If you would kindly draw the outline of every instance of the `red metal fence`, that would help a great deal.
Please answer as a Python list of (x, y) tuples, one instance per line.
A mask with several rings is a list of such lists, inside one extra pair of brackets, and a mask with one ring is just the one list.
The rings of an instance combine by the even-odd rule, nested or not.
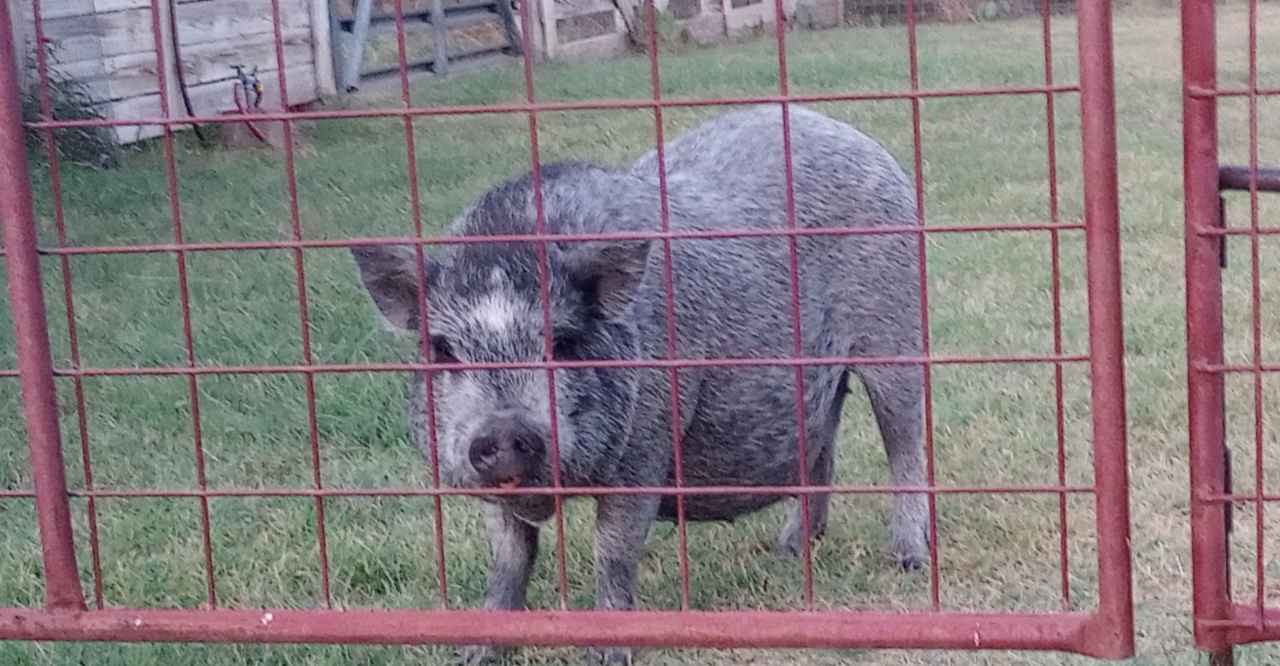
[[(1043, 4), (1043, 85), (950, 89), (929, 89), (920, 85), (914, 6), (907, 0), (908, 89), (796, 95), (789, 90), (785, 21), (776, 21), (779, 88), (775, 94), (714, 99), (663, 98), (655, 29), (648, 30), (651, 90), (646, 98), (561, 102), (539, 102), (529, 48), (524, 49), (524, 100), (490, 106), (415, 106), (411, 99), (401, 35), (402, 106), (376, 109), (267, 112), (193, 119), (198, 123), (279, 122), (283, 127), (291, 238), (277, 241), (190, 242), (184, 238), (173, 130), (194, 120), (169, 117), (74, 121), (51, 117), (48, 96), (44, 97), (44, 119), (31, 125), (46, 134), (57, 246), (39, 246), (9, 44), (0, 49), (0, 213), (4, 221), (5, 262), (17, 343), (18, 368), (4, 373), (20, 380), (35, 490), (5, 490), (0, 500), (33, 498), (37, 509), (46, 600), (44, 608), (0, 608), (0, 639), (37, 640), (308, 642), (747, 647), (872, 647), (1059, 650), (1119, 659), (1133, 653), (1114, 100), (1110, 2), (1085, 0), (1078, 7), (1079, 84), (1054, 79), (1050, 1)], [(311, 350), (304, 252), (356, 244), (490, 242), (495, 238), (455, 239), (424, 235), (414, 151), (414, 123), (426, 117), (519, 113), (527, 117), (533, 171), (539, 167), (539, 117), (549, 112), (632, 109), (653, 112), (657, 144), (663, 143), (664, 112), (678, 108), (757, 103), (848, 102), (896, 100), (909, 105), (920, 224), (903, 230), (916, 236), (923, 254), (929, 234), (1006, 233), (1043, 234), (1052, 251), (1054, 353), (1040, 356), (949, 356), (929, 353), (928, 284), (922, 261), (925, 354), (919, 358), (837, 359), (840, 363), (885, 362), (921, 364), (928, 378), (940, 365), (1048, 364), (1055, 375), (1058, 482), (1052, 485), (949, 487), (934, 480), (933, 422), (928, 379), (925, 404), (929, 486), (918, 488), (867, 486), (741, 488), (742, 492), (867, 494), (926, 493), (931, 506), (930, 608), (918, 611), (688, 611), (688, 552), (680, 539), (684, 610), (616, 612), (562, 610), (513, 612), (464, 610), (225, 609), (218, 604), (210, 546), (210, 502), (224, 497), (301, 497), (314, 501), (324, 601), (330, 603), (324, 507), (331, 498), (414, 495), (432, 498), (440, 537), (441, 499), (473, 492), (440, 488), (345, 489), (321, 484), (314, 380), (324, 374), (435, 370), (424, 364), (329, 364), (317, 362)], [(1030, 95), (1045, 100), (1051, 223), (984, 226), (925, 224), (922, 113), (925, 99)], [(1055, 612), (975, 612), (948, 610), (940, 600), (935, 500), (942, 495), (1011, 494), (1044, 496), (1058, 502), (1063, 610)], [(415, 237), (307, 240), (302, 233), (292, 128), (295, 122), (370, 117), (394, 120), (403, 124)], [(58, 128), (160, 125), (173, 234), (172, 241), (122, 245), (76, 245), (67, 241), (54, 136)], [(197, 383), (207, 376), (261, 374), (300, 376), (306, 384), (313, 481), (308, 489), (211, 488), (205, 479)], [(304, 361), (300, 364), (236, 366), (199, 363), (194, 350), (186, 263), (195, 253), (270, 250), (292, 254)], [(74, 256), (109, 255), (169, 255), (176, 261), (186, 363), (175, 367), (85, 367), (79, 362), (70, 261)], [(108, 489), (94, 484), (85, 427), (84, 378), (139, 376), (179, 377), (187, 381), (195, 438), (197, 489)], [(142, 498), (199, 502), (208, 608), (198, 610), (117, 608), (103, 603), (102, 574), (94, 502), (100, 498)], [(1096, 606), (1090, 611), (1069, 610), (1067, 507), (1069, 496), (1093, 496), (1097, 559)], [(1078, 96), (1083, 150), (1083, 224), (1058, 219), (1055, 106), (1067, 96)], [(1062, 343), (1059, 236), (1074, 232), (1084, 233), (1089, 345), (1086, 355), (1068, 355)], [(1064, 467), (1063, 371), (1074, 364), (1088, 369), (1093, 482), (1070, 486)], [(84, 489), (69, 491), (61, 449), (55, 377), (69, 381), (80, 423)], [(56, 266), (66, 297), (72, 366), (56, 367), (51, 359), (41, 262)], [(795, 367), (832, 359), (669, 359), (640, 365), (670, 370), (701, 365), (769, 364)], [(87, 500), (87, 534), (71, 534), (70, 497)], [(92, 580), (82, 580), (75, 555), (75, 540), (88, 540)], [(563, 519), (557, 502), (557, 561), (564, 605)], [(277, 60), (284, 58), (277, 0), (272, 1)], [(156, 55), (163, 61), (159, 6), (152, 2)], [(805, 599), (812, 604), (812, 554), (805, 550)], [(641, 490), (678, 496), (725, 489), (661, 488)], [(665, 232), (634, 235), (663, 241), (700, 235)], [(619, 489), (557, 489), (555, 495), (614, 492)], [(789, 211), (790, 228), (771, 233), (795, 241), (794, 211)], [(170, 109), (164, 75), (159, 77), (161, 109)], [(446, 573), (442, 548), (436, 551), (442, 592)], [(287, 92), (286, 69), (279, 66), (276, 87)], [(566, 238), (539, 234), (522, 239), (539, 242)], [(42, 51), (38, 69), (44, 82), (49, 70)], [(550, 362), (533, 365), (551, 372), (564, 365)], [(86, 606), (84, 584), (95, 592)], [(40, 1), (34, 1), (40, 35)], [(1206, 205), (1217, 206), (1213, 189)]]
[[(1249, 2), (1247, 69), (1244, 85), (1221, 85), (1216, 42), (1218, 23), (1213, 2), (1182, 3), (1187, 323), (1195, 637), (1198, 646), (1214, 655), (1215, 663), (1231, 663), (1232, 645), (1280, 639), (1280, 609), (1269, 605), (1266, 589), (1265, 509), (1278, 498), (1266, 488), (1264, 381), (1280, 368), (1264, 358), (1262, 264), (1264, 239), (1280, 230), (1262, 225), (1259, 199), (1280, 193), (1280, 170), (1259, 165), (1259, 105), (1263, 99), (1280, 95), (1280, 90), (1259, 85), (1258, 0)], [(1224, 270), (1243, 271), (1248, 283), (1248, 331), (1233, 336), (1248, 343), (1243, 362), (1230, 360), (1224, 343), (1232, 338), (1224, 321)], [(1248, 378), (1252, 417), (1246, 446), (1233, 449), (1228, 436), (1230, 377)], [(1252, 510), (1252, 525), (1234, 537), (1252, 548), (1249, 571), (1231, 573), (1233, 504)], [(1247, 165), (1225, 164), (1219, 159), (1220, 135), (1247, 136)], [(1242, 100), (1246, 106), (1246, 127), (1219, 122), (1219, 107)], [(1232, 483), (1232, 453), (1236, 459), (1252, 457), (1248, 478)], [(1248, 212), (1244, 220), (1230, 224), (1227, 204), (1243, 199)], [(1235, 238), (1247, 245), (1247, 253), (1229, 261), (1228, 248)], [(1233, 582), (1247, 586), (1251, 577), (1252, 588), (1246, 599), (1233, 599)]]

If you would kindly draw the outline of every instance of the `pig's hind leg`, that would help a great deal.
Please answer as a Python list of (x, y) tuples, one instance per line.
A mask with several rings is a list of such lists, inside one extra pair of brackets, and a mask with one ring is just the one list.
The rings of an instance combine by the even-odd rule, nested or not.
[[(924, 487), (926, 483), (926, 465), (923, 439), (923, 368), (912, 365), (864, 367), (860, 372), (883, 439), (894, 486), (903, 487)], [(929, 508), (927, 495), (922, 492), (896, 494), (891, 526), (892, 536), (892, 555), (905, 570), (921, 569), (929, 561)]]
[[(835, 441), (844, 404), (848, 391), (848, 372), (842, 370), (833, 390), (828, 393), (831, 399), (818, 429), (810, 429), (806, 441), (806, 449), (812, 461), (807, 471), (807, 484), (813, 486), (829, 486), (833, 479)], [(803, 553), (804, 529), (804, 508), (800, 499), (791, 500), (787, 519), (779, 535), (776, 547), (780, 555), (799, 556)], [(827, 526), (830, 497), (830, 493), (817, 493), (810, 496), (808, 510), (809, 516), (809, 537), (816, 540), (824, 535)]]

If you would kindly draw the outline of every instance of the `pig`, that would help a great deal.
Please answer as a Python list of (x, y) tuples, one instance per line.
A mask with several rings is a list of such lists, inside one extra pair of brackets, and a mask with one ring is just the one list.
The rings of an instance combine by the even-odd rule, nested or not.
[[(417, 333), (424, 300), (430, 339), (421, 344), (430, 363), (443, 364), (432, 380), (441, 479), (449, 486), (475, 489), (549, 487), (557, 464), (561, 485), (573, 487), (674, 486), (674, 433), (679, 435), (685, 486), (796, 485), (803, 464), (808, 485), (832, 484), (836, 437), (851, 374), (857, 376), (869, 397), (895, 486), (925, 486), (922, 439), (923, 367), (898, 358), (922, 355), (916, 195), (906, 174), (882, 144), (844, 123), (801, 105), (744, 107), (710, 119), (664, 146), (669, 226), (676, 233), (747, 230), (739, 236), (670, 239), (675, 359), (773, 359), (794, 357), (791, 236), (766, 234), (789, 227), (783, 115), (789, 115), (794, 223), (803, 233), (793, 236), (798, 271), (800, 358), (876, 357), (878, 364), (828, 362), (803, 367), (804, 461), (800, 460), (795, 366), (780, 364), (681, 367), (678, 371), (678, 423), (673, 430), (671, 371), (664, 367), (555, 368), (477, 369), (450, 369), (451, 364), (612, 360), (649, 361), (668, 358), (667, 251), (661, 238), (635, 236), (662, 230), (659, 157), (653, 150), (625, 168), (573, 161), (542, 165), (539, 172), (546, 234), (614, 234), (614, 239), (547, 241), (543, 258), (535, 241), (443, 244), (420, 265), (415, 247), (374, 244), (351, 248), (360, 278), (382, 317), (396, 328)], [(611, 493), (594, 497), (595, 608), (633, 610), (638, 562), (653, 522), (677, 517), (676, 497)], [(551, 496), (482, 495), (492, 559), (484, 607), (523, 610), (542, 525), (555, 513)], [(791, 505), (776, 547), (783, 553), (801, 553), (805, 536), (820, 537), (827, 527), (829, 495), (811, 494), (808, 530), (795, 497), (743, 494), (686, 495), (683, 514), (688, 521), (729, 521), (787, 499)], [(448, 229), (449, 235), (504, 236), (536, 233), (538, 215), (531, 172), (494, 186), (465, 208)], [(896, 493), (891, 520), (891, 555), (904, 569), (919, 569), (929, 561), (928, 506), (924, 493)], [(425, 372), (411, 379), (408, 425), (423, 450), (430, 446)], [(588, 649), (588, 663), (630, 664), (629, 648)], [(501, 654), (488, 646), (463, 650), (464, 664), (485, 663)], [(880, 233), (822, 234), (840, 226), (873, 229)], [(543, 309), (542, 265), (549, 313)], [(544, 315), (550, 322), (550, 343), (544, 337)], [(554, 383), (554, 411), (547, 383)]]

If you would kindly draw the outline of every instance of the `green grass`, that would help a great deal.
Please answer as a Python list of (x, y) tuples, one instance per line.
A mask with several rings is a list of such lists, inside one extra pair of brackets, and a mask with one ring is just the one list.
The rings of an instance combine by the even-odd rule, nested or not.
[[(1197, 664), (1190, 633), (1177, 20), (1172, 12), (1131, 11), (1117, 17), (1116, 40), (1136, 613), (1140, 664)], [(1049, 222), (1043, 96), (932, 100), (923, 103), (925, 202), (929, 225)], [(1046, 232), (930, 236), (931, 340), (940, 354), (1041, 354), (1051, 352), (1049, 241)], [(941, 484), (1056, 483), (1052, 369), (1047, 367), (945, 367), (934, 371), (937, 475)], [(946, 497), (939, 498), (942, 603), (950, 609), (1059, 610), (1056, 496)], [(302, 126), (297, 168), (302, 233), (307, 239), (413, 233), (402, 122), (360, 119)], [(288, 364), (302, 362), (293, 255), (286, 251), (188, 254), (193, 336), (199, 363)], [(202, 377), (197, 384), (208, 481), (211, 487), (308, 487), (312, 481), (305, 384), (293, 376)], [(175, 258), (159, 254), (72, 258), (80, 352), (84, 366), (174, 365), (185, 362)], [(330, 499), (325, 508), (335, 606), (438, 607), (431, 499)], [(96, 378), (84, 380), (89, 445), (99, 488), (195, 488), (189, 384), (182, 378)], [(219, 604), (224, 607), (320, 606), (314, 505), (309, 499), (212, 499), (209, 505)], [(194, 500), (102, 499), (97, 505), (105, 602), (110, 606), (197, 608), (206, 601), (200, 505)], [(425, 468), (408, 443), (402, 415), (403, 376), (354, 374), (316, 377), (321, 473), (331, 487), (422, 486)], [(184, 231), (190, 241), (287, 240), (292, 231), (282, 159), (276, 154), (203, 150), (183, 135), (176, 148)], [(484, 188), (530, 164), (524, 116), (416, 119), (416, 158), (424, 226), (436, 230)], [(860, 608), (921, 608), (929, 603), (927, 575), (897, 575), (885, 560), (887, 500), (860, 496), (837, 500), (829, 535), (814, 551), (818, 605)], [(793, 608), (802, 600), (800, 565), (760, 553), (782, 521), (774, 509), (731, 526), (695, 526), (689, 529), (692, 602), (698, 608)], [(68, 236), (73, 244), (156, 243), (173, 239), (159, 143), (128, 157), (125, 168), (107, 172), (70, 167), (62, 172)], [(204, 646), (9, 643), (0, 645), (0, 664), (445, 664), (448, 648)], [(1041, 84), (1040, 24), (1035, 20), (920, 28), (920, 78), (926, 88)], [(315, 250), (304, 257), (314, 357), (320, 363), (409, 359), (411, 345), (379, 330), (345, 251)], [(906, 88), (905, 30), (885, 27), (789, 35), (791, 86), (796, 92)], [(764, 39), (711, 50), (689, 50), (663, 59), (662, 84), (666, 96), (739, 96), (777, 92), (773, 41)], [(548, 113), (538, 117), (543, 161), (570, 157), (624, 163), (653, 145), (652, 114), (635, 112)], [(1054, 654), (837, 651), (647, 651), (643, 663), (1082, 664), (1084, 659)], [(538, 66), (540, 99), (647, 97), (650, 76), (645, 58)], [(33, 510), (26, 500), (0, 500), (0, 606), (37, 606), (41, 596)], [(474, 605), (483, 593), (486, 551), (473, 502), (444, 501), (449, 599), (454, 605)], [(521, 99), (521, 69), (507, 67), (414, 86), (416, 104), (490, 104)], [(882, 483), (888, 473), (865, 399), (855, 392), (842, 437), (838, 477), (845, 483)], [(1083, 187), (1077, 97), (1061, 94), (1055, 103), (1060, 220), (1080, 221)], [(909, 171), (912, 167), (910, 106), (899, 101), (820, 105), (881, 139)], [(1086, 369), (1067, 368), (1064, 397), (1068, 484), (1092, 483)], [(1083, 237), (1062, 234), (1063, 347), (1069, 355), (1087, 351)], [(666, 524), (655, 530), (639, 586), (645, 608), (679, 606), (676, 537)], [(1070, 499), (1072, 606), (1088, 610), (1096, 580), (1092, 502)], [(29, 488), (16, 383), (6, 379), (0, 392), (0, 488)], [(568, 513), (568, 593), (575, 607), (590, 604), (590, 505), (573, 504)], [(1227, 284), (1230, 355), (1239, 361), (1248, 353), (1248, 243), (1235, 243)], [(1232, 383), (1231, 429), (1237, 479), (1250, 479), (1252, 412), (1248, 380)], [(1223, 8), (1220, 59), (1225, 81), (1245, 75), (1243, 10)], [(73, 384), (58, 380), (69, 477), (76, 489), (84, 486)], [(59, 262), (45, 260), (55, 359), (70, 364)], [(1244, 104), (1223, 104), (1223, 159), (1247, 159)], [(1076, 80), (1074, 20), (1054, 19), (1055, 73), (1060, 81)], [(556, 601), (554, 558), (544, 556), (531, 592), (532, 603), (546, 608)], [(1262, 106), (1262, 161), (1275, 162), (1280, 136), (1271, 101)], [(85, 501), (73, 504), (85, 589), (92, 592)], [(56, 243), (46, 174), (37, 173), (41, 236)], [(1235, 552), (1239, 595), (1253, 589), (1251, 544)], [(667, 111), (669, 137), (715, 111)], [(574, 650), (524, 650), (518, 663), (562, 663)], [(1263, 6), (1262, 43), (1280, 40), (1280, 9)], [(1280, 660), (1276, 648), (1242, 648), (1241, 664)], [(1277, 279), (1264, 258), (1265, 303), (1277, 303)], [(1251, 535), (1252, 514), (1238, 508), (1237, 535)], [(1232, 200), (1231, 220), (1247, 223), (1247, 202)], [(1271, 380), (1266, 417), (1276, 413), (1278, 383)], [(1266, 552), (1280, 549), (1280, 525), (1272, 525)], [(12, 344), (4, 338), (0, 366), (13, 367)], [(1273, 340), (1280, 324), (1266, 309), (1263, 324)], [(1264, 201), (1263, 214), (1275, 220), (1276, 204)]]

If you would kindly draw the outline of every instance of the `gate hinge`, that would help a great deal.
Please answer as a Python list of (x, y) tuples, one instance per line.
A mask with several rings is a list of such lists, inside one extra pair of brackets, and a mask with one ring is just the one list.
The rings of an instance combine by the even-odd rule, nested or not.
[[(1226, 234), (1219, 235), (1219, 267), (1224, 269), (1228, 267), (1227, 249), (1228, 245), (1227, 241), (1228, 239)], [(1217, 226), (1221, 229), (1226, 230), (1226, 224), (1225, 216), (1226, 210), (1225, 199), (1220, 193), (1219, 198), (1219, 212), (1217, 222)]]

